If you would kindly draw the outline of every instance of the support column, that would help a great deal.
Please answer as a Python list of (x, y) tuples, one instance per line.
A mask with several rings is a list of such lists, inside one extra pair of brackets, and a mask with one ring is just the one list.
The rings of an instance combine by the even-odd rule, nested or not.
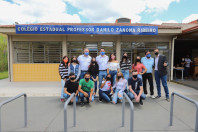
[(119, 63), (120, 61), (120, 56), (121, 50), (121, 46), (120, 42), (121, 40), (120, 36), (117, 37), (116, 46), (116, 57), (118, 58), (116, 58)]
[(63, 36), (62, 43), (62, 56), (68, 55), (67, 50), (67, 36)]
[(8, 41), (9, 39), (8, 45), (9, 43), (9, 65), (8, 63), (9, 67), (9, 77), (11, 82), (13, 82), (13, 75), (14, 77), (13, 72), (13, 46), (12, 37), (10, 34)]
[(7, 47), (8, 57), (7, 55), (8, 59), (7, 57), (8, 61), (8, 77), (10, 82), (11, 80), (11, 76), (10, 65), (11, 67), (10, 60), (10, 37), (11, 36), (7, 35), (7, 40), (8, 44), (7, 42)]
[(171, 52), (171, 78), (168, 80), (173, 80), (173, 71), (174, 57), (174, 51), (175, 43), (175, 39), (177, 39), (177, 37), (174, 37), (172, 40), (172, 44), (171, 47), (172, 45)]

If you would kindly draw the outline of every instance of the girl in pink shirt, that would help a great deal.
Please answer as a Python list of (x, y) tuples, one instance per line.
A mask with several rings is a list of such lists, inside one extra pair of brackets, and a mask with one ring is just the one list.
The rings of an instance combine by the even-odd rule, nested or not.
[[(146, 68), (141, 62), (140, 60), (140, 56), (137, 56), (135, 63), (135, 64), (132, 65), (132, 70), (135, 70), (133, 69), (137, 70), (138, 74), (138, 77), (142, 79), (142, 76), (145, 72), (146, 74), (147, 69)], [(143, 70), (144, 68), (144, 72)]]

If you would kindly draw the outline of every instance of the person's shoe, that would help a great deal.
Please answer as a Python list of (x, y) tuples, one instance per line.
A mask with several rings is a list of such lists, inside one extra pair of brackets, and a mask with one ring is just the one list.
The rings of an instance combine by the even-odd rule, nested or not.
[(161, 97), (162, 96), (156, 96), (155, 99), (157, 99)]
[(65, 101), (65, 100), (66, 99), (62, 98), (60, 99), (63, 104)]
[(82, 108), (84, 106), (84, 102), (82, 102), (80, 104)]
[(102, 99), (99, 95), (99, 102), (102, 102)]
[(170, 102), (170, 99), (168, 98), (165, 99), (167, 100), (165, 101)]
[(141, 104), (139, 105), (143, 105), (143, 102), (141, 98), (139, 103)]
[(153, 95), (149, 96), (153, 99), (157, 98)]

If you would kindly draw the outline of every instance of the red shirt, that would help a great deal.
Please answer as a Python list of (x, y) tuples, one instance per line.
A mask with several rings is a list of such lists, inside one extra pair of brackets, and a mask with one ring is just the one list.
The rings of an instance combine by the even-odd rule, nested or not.
[(135, 67), (133, 63), (132, 68), (133, 69), (137, 70), (138, 74), (142, 72), (142, 69), (147, 69), (145, 67), (142, 63), (138, 64), (137, 64)]

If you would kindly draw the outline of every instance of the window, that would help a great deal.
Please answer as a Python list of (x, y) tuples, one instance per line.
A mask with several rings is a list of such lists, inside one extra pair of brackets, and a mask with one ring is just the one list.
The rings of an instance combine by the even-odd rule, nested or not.
[(14, 42), (14, 63), (60, 63), (62, 59), (62, 43), (60, 42)]

